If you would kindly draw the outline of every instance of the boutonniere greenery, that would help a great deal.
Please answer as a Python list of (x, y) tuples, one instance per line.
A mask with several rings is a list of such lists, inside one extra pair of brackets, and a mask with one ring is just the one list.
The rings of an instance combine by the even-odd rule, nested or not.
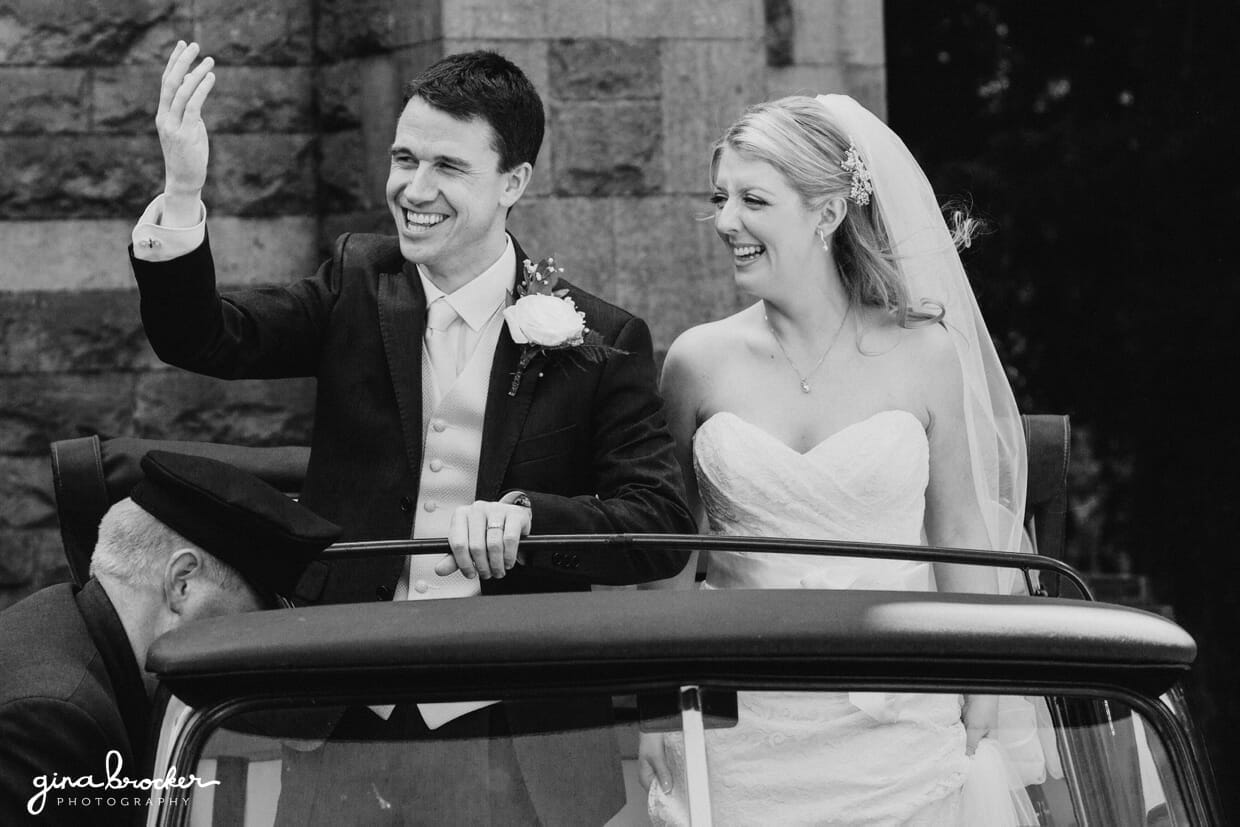
[(523, 262), (525, 275), (517, 287), (517, 300), (503, 312), (511, 337), (522, 349), (509, 391), (509, 397), (517, 394), (523, 374), (537, 355), (557, 353), (591, 362), (600, 362), (610, 353), (620, 353), (617, 349), (604, 345), (601, 336), (587, 327), (584, 313), (577, 309), (567, 290), (558, 287), (563, 268), (555, 267), (554, 257), (547, 257), (536, 264), (527, 259)]

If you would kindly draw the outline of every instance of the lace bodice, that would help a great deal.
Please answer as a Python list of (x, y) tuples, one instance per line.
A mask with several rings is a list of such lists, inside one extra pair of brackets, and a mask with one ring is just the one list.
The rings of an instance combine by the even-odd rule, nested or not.
[[(907, 544), (921, 544), (930, 450), (924, 429), (915, 415), (903, 410), (885, 410), (836, 432), (802, 455), (761, 428), (729, 412), (716, 413), (701, 424), (694, 438), (693, 457), (700, 492), (712, 534), (766, 536)], [(850, 588), (926, 590), (930, 587), (929, 568), (925, 563), (749, 553), (712, 554), (707, 571), (707, 588)]]

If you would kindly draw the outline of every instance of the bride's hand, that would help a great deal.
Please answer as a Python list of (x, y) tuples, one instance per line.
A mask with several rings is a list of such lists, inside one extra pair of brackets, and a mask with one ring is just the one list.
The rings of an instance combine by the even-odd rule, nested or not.
[(998, 722), (998, 695), (965, 695), (962, 711), (962, 719), (966, 729), (966, 755), (972, 755), (976, 749), (980, 741), (996, 727)]
[(664, 745), (665, 735), (661, 733), (648, 733), (644, 732), (640, 734), (638, 753), (639, 780), (643, 788), (648, 792), (653, 781), (657, 778), (660, 786), (664, 793), (669, 793), (672, 787), (671, 776), (666, 762)]

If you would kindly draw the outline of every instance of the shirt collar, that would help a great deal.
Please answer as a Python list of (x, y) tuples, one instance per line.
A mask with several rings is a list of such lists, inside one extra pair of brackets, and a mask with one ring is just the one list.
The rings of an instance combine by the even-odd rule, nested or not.
[(446, 294), (431, 282), (418, 265), (418, 271), (428, 306), (440, 297), (446, 297), (447, 301), (473, 331), (479, 331), (494, 315), (501, 302), (506, 304), (511, 293), (516, 266), (516, 253), (511, 237), (505, 234), (506, 246), (498, 259), (479, 275), (452, 293)]

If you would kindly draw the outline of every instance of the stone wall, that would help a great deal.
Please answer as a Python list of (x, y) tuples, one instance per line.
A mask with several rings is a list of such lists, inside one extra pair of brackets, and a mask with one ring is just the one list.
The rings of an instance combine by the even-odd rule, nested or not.
[(723, 247), (705, 221), (708, 146), (746, 104), (795, 91), (847, 90), (881, 111), (884, 94), (881, 0), (241, 0), (13, 0), (0, 9), (0, 247), (0, 609), (43, 584), (65, 579), (47, 462), (49, 442), (89, 433), (277, 444), (307, 441), (313, 415), (312, 380), (219, 382), (165, 367), (152, 354), (142, 333), (125, 249), (133, 220), (161, 187), (163, 169), (152, 123), (162, 65), (176, 38), (196, 39), (219, 61), (207, 117), (213, 143), (207, 200), (220, 281), (229, 285), (281, 282), (309, 274), (335, 235), (345, 230), (386, 230), (389, 220), (383, 200), (388, 149), (405, 79), (445, 53), (483, 47), (500, 50), (524, 68), (545, 98), (549, 130), (530, 191), (513, 213), (512, 228), (532, 256), (555, 255), (570, 279), (648, 318), (661, 354), (682, 329), (741, 307)]

